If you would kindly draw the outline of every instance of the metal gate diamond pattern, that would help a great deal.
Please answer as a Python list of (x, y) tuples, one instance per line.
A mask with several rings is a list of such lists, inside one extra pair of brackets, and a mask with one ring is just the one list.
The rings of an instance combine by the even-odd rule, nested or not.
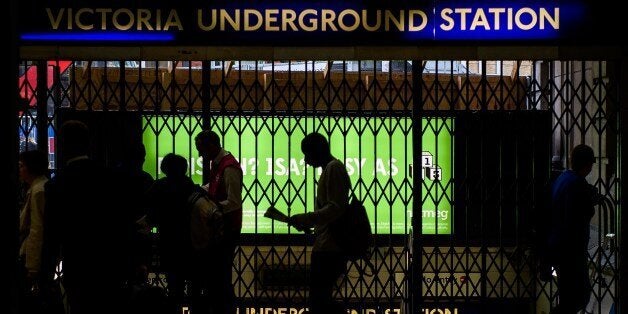
[[(247, 147), (255, 147), (255, 158), (260, 157), (260, 146), (270, 145), (274, 157), (275, 138), (290, 138), (314, 131), (329, 135), (341, 158), (347, 157), (347, 148), (380, 135), (389, 140), (360, 152), (358, 158), (378, 158), (377, 146), (384, 147), (389, 158), (398, 148), (411, 164), (413, 155), (421, 154), (425, 147), (413, 147), (412, 130), (420, 126), (424, 144), (426, 135), (436, 137), (434, 151), (452, 151), (462, 156), (443, 170), (453, 174), (446, 180), (413, 178), (413, 170), (405, 165), (397, 169), (400, 179), (375, 173), (371, 176), (360, 174), (353, 182), (353, 191), (365, 200), (373, 215), (377, 244), (371, 255), (375, 273), (372, 277), (359, 271), (364, 265), (349, 264), (348, 275), (338, 282), (337, 296), (351, 308), (407, 309), (432, 308), (480, 308), (484, 313), (511, 311), (508, 303), (520, 305), (514, 312), (542, 313), (557, 301), (556, 281), (543, 282), (538, 279), (536, 252), (531, 234), (541, 193), (548, 183), (551, 157), (566, 167), (569, 149), (582, 141), (594, 147), (599, 160), (590, 181), (608, 201), (593, 220), (590, 259), (593, 287), (588, 313), (603, 313), (611, 303), (617, 303), (617, 212), (619, 184), (619, 136), (618, 79), (611, 74), (614, 63), (603, 61), (456, 60), (346, 61), (147, 61), (131, 60), (101, 61), (73, 61), (67, 69), (61, 69), (58, 62), (24, 60), (20, 65), (20, 119), (21, 150), (49, 148), (54, 166), (54, 139), (60, 118), (69, 113), (97, 117), (118, 113), (131, 113), (143, 118), (142, 131), (155, 137), (154, 149), (161, 150), (160, 137), (168, 138), (166, 148), (195, 157), (194, 143), (177, 144), (176, 133), (191, 138), (202, 128), (210, 127), (229, 139), (227, 146), (238, 158)], [(303, 306), (308, 294), (304, 285), (312, 238), (288, 230), (287, 234), (276, 234), (274, 223), (269, 234), (246, 233), (236, 253), (233, 269), (236, 291), (241, 307), (279, 304)], [(243, 199), (256, 209), (272, 204), (286, 207), (309, 206), (316, 175), (309, 169), (299, 181), (289, 170), (286, 179), (272, 173), (267, 181), (258, 172), (244, 183)], [(435, 220), (435, 235), (421, 234), (423, 217), (438, 216), (438, 209), (450, 208), (451, 233), (440, 234)], [(378, 217), (393, 217), (400, 207), (404, 209), (405, 233), (392, 235), (392, 223), (379, 225)], [(298, 142), (289, 141), (288, 158), (301, 158)], [(473, 155), (485, 156), (490, 149), (497, 155), (492, 165)], [(440, 145), (437, 138), (443, 134), (454, 138), (448, 147)], [(116, 157), (105, 147), (106, 162), (113, 163)], [(337, 137), (355, 133), (358, 143)], [(413, 197), (420, 196), (422, 206), (413, 209)], [(402, 147), (391, 141), (396, 134), (403, 138)], [(256, 214), (253, 223), (256, 231), (262, 217)], [(283, 272), (288, 277), (278, 281), (273, 276)], [(272, 142), (259, 142), (268, 133)], [(154, 272), (159, 272), (158, 259), (154, 260)], [(157, 275), (154, 284), (165, 284)], [(529, 114), (543, 117), (525, 120)]]

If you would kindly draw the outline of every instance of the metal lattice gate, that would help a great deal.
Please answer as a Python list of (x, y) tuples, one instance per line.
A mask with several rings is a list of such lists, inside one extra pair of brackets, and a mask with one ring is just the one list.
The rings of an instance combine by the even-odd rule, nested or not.
[[(546, 313), (557, 300), (556, 283), (539, 281), (534, 239), (535, 228), (544, 217), (539, 205), (553, 169), (567, 166), (569, 149), (582, 142), (594, 147), (597, 161), (589, 180), (607, 200), (591, 222), (590, 270), (593, 287), (588, 308), (589, 313), (605, 313), (617, 299), (617, 221), (620, 159), (619, 154), (618, 80), (613, 76), (613, 63), (601, 61), (418, 60), (302, 61), (145, 61), (141, 60), (55, 61), (22, 61), (20, 68), (20, 150), (45, 149), (50, 153), (51, 168), (56, 167), (55, 132), (63, 119), (83, 118), (94, 131), (95, 156), (111, 165), (120, 161), (126, 148), (120, 138), (140, 138), (148, 150), (144, 169), (158, 178), (160, 158), (172, 151), (189, 159), (189, 173), (198, 184), (202, 182), (203, 170), (192, 140), (202, 128), (211, 128), (222, 134), (224, 146), (240, 160), (244, 174), (244, 235), (234, 261), (233, 277), (241, 313), (298, 313), (306, 302), (305, 273), (309, 261), (311, 238), (262, 217), (269, 204), (290, 213), (312, 209), (316, 173), (304, 165), (299, 144), (305, 134), (316, 131), (329, 136), (333, 154), (346, 163), (356, 195), (365, 200), (377, 241), (371, 257), (376, 274), (363, 274), (355, 264), (338, 284), (336, 297), (359, 313), (455, 313)], [(153, 262), (153, 285), (164, 285), (157, 257)]]

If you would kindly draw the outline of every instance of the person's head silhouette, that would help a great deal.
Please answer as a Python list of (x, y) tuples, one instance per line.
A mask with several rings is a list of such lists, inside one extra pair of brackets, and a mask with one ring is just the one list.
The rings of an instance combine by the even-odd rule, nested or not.
[(209, 130), (204, 130), (198, 134), (195, 138), (195, 144), (197, 149), (199, 153), (204, 159), (209, 160), (213, 160), (220, 152), (222, 148), (218, 134), (213, 131)]
[(329, 143), (325, 137), (319, 133), (310, 133), (302, 140), (301, 145), (301, 149), (304, 155), (304, 159), (305, 163), (313, 167), (321, 167), (325, 166), (327, 162), (329, 162), (332, 157), (330, 151)]
[(593, 164), (595, 163), (595, 159), (593, 149), (589, 146), (585, 144), (581, 144), (574, 147), (571, 153), (571, 169), (581, 176), (587, 176), (591, 172)]
[(182, 177), (186, 175), (188, 166), (187, 161), (183, 156), (177, 155), (173, 153), (168, 153), (163, 159), (160, 166), (161, 171), (168, 177)]
[(84, 155), (87, 155), (89, 151), (89, 130), (86, 124), (77, 120), (67, 120), (61, 127), (59, 131), (59, 145), (66, 161), (73, 158)]

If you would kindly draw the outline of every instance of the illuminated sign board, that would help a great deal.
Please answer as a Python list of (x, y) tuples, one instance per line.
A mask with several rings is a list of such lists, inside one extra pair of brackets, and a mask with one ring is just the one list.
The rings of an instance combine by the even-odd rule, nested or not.
[(52, 1), (34, 0), (38, 5), (32, 5), (20, 15), (19, 33), (22, 44), (51, 41), (64, 42), (162, 42), (172, 44), (225, 45), (279, 45), (283, 46), (350, 45), (374, 44), (383, 45), (412, 45), (437, 42), (535, 40), (541, 41), (570, 40), (582, 40), (582, 35), (605, 30), (604, 26), (615, 19), (600, 19), (592, 15), (597, 11), (590, 8), (595, 5), (592, 1), (454, 1), (450, 0), (422, 1), (343, 1), (291, 2), (271, 1), (256, 3), (245, 1), (185, 1), (169, 2), (152, 1), (149, 6), (143, 2), (131, 2), (126, 5), (113, 6), (111, 2), (95, 1), (79, 5), (73, 1)]
[[(303, 307), (295, 307), (269, 306), (267, 307), (252, 307), (238, 308), (235, 314), (305, 314), (309, 313), (308, 309)], [(400, 314), (404, 312), (401, 308), (381, 308), (377, 307), (369, 308), (362, 307), (355, 309), (351, 308), (347, 309), (347, 314)], [(425, 308), (420, 311), (421, 314), (463, 314), (456, 308)], [(183, 314), (187, 314), (185, 310)]]
[[(329, 135), (332, 154), (344, 162), (351, 179), (355, 193), (363, 198), (374, 231), (378, 234), (407, 234), (411, 226), (412, 202), (412, 127), (410, 118), (316, 118), (219, 117), (213, 119), (214, 131), (224, 135), (223, 146), (241, 162), (244, 177), (243, 218), (243, 233), (289, 233), (288, 227), (282, 223), (276, 223), (262, 216), (271, 203), (286, 214), (290, 215), (313, 210), (315, 181), (321, 171), (306, 167), (300, 147), (300, 142), (306, 134), (315, 131)], [(421, 168), (423, 179), (423, 196), (422, 226), (424, 234), (448, 234), (452, 233), (453, 157), (453, 119), (432, 118), (422, 120), (423, 128)], [(143, 140), (147, 153), (144, 169), (156, 177), (164, 176), (159, 171), (159, 161), (167, 154), (173, 152), (186, 157), (190, 163), (190, 175), (197, 184), (202, 182), (202, 161), (194, 147), (194, 136), (201, 131), (200, 120), (193, 117), (146, 117), (144, 121)]]
[[(520, 309), (530, 307), (529, 303), (517, 301), (511, 299), (507, 304), (488, 301), (480, 304), (466, 302), (452, 302), (455, 304), (441, 304), (435, 303), (429, 304), (428, 302), (414, 312), (409, 308), (409, 304), (404, 304), (396, 302), (381, 302), (384, 304), (375, 304), (352, 302), (350, 301), (344, 304), (347, 314), (396, 314), (409, 313), (432, 314), (466, 314), (489, 313), (525, 313)], [(284, 304), (280, 301), (270, 304), (242, 306), (237, 308), (237, 314), (307, 314), (309, 308), (292, 304)]]

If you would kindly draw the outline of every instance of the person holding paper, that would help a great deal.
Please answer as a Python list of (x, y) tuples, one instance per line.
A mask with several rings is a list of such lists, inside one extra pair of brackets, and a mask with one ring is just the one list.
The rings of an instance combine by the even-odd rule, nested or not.
[(312, 252), (309, 281), (310, 290), (310, 314), (335, 314), (346, 313), (342, 306), (333, 300), (333, 292), (337, 279), (345, 272), (347, 261), (330, 229), (330, 224), (340, 217), (344, 212), (348, 205), (351, 183), (345, 165), (331, 154), (329, 144), (326, 138), (318, 133), (310, 133), (301, 141), (301, 149), (304, 154), (306, 164), (316, 168), (324, 168), (318, 181), (315, 207), (314, 211), (290, 216), (288, 223), (300, 230), (307, 230), (314, 226), (315, 240)]

